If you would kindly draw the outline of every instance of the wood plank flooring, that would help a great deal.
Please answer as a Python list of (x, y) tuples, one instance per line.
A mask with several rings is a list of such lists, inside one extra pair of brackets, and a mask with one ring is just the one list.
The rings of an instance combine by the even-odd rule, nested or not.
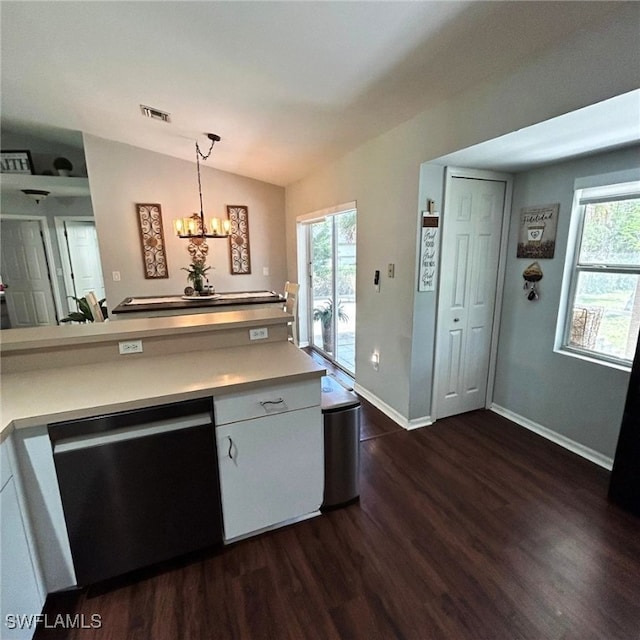
[[(608, 472), (486, 410), (441, 420), (436, 425), (408, 432), (400, 429), (381, 431), (361, 443), (361, 503), (227, 547), (221, 552), (192, 557), (102, 589), (50, 596), (45, 610), (51, 623), (57, 613), (101, 614), (103, 628), (66, 631), (40, 628), (36, 639), (69, 638), (73, 640), (353, 639), (480, 640), (640, 640), (640, 520), (607, 502)], [(376, 421), (373, 408), (365, 420)]]

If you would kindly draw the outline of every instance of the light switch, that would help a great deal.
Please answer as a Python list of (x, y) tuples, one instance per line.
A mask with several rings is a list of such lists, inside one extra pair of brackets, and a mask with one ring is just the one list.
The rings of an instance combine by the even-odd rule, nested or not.
[(388, 277), (391, 279), (395, 277), (395, 265), (396, 264), (390, 263), (388, 265)]
[(121, 280), (121, 276), (119, 271), (113, 271), (112, 273), (112, 277), (113, 281), (119, 281)]

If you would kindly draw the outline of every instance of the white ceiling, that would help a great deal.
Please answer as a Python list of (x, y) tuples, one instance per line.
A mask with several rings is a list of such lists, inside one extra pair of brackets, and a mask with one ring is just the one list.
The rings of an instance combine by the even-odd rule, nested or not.
[(535, 166), (556, 162), (566, 158), (572, 158), (589, 153), (614, 149), (640, 141), (640, 90), (636, 90), (557, 117), (508, 134), (438, 158), (436, 162), (443, 165), (513, 172), (525, 171)]
[[(211, 2), (173, 1), (119, 2), (6, 2), (2, 0), (2, 127), (25, 130), (68, 143), (81, 131), (188, 160), (194, 160), (194, 140), (208, 130), (223, 137), (209, 161), (211, 166), (284, 186), (373, 137), (471, 85), (489, 77), (503, 75), (560, 40), (617, 9), (618, 2), (433, 2), (429, 1), (397, 2)], [(138, 108), (141, 103), (172, 113), (171, 125), (143, 119)]]

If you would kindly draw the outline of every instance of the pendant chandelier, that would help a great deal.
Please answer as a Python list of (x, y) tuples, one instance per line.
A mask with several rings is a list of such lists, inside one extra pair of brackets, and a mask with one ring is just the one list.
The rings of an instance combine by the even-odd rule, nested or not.
[(181, 238), (193, 240), (195, 238), (229, 238), (231, 225), (230, 220), (223, 220), (215, 217), (210, 220), (210, 226), (206, 228), (203, 208), (200, 168), (200, 159), (206, 161), (211, 154), (215, 142), (220, 141), (220, 136), (208, 132), (207, 136), (211, 143), (209, 149), (206, 154), (201, 153), (197, 140), (195, 144), (200, 210), (199, 214), (195, 213), (189, 217), (174, 219), (173, 224), (176, 235)]

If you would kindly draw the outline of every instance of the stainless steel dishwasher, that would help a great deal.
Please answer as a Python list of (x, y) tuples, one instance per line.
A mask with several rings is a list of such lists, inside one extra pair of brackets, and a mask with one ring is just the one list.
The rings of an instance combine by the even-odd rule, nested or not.
[(78, 585), (84, 586), (187, 553), (222, 543), (222, 519), (212, 399), (206, 398), (48, 425), (70, 544)]

